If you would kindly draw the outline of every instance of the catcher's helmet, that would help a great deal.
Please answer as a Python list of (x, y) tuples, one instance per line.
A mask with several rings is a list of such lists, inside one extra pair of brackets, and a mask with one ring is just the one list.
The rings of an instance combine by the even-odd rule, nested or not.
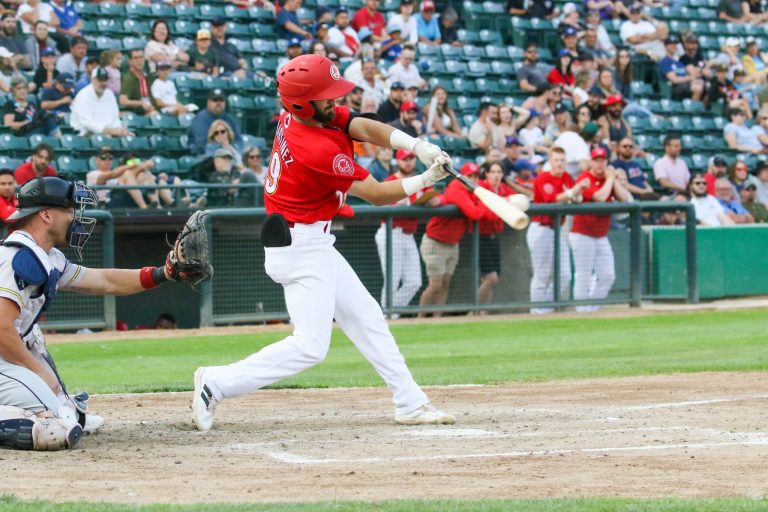
[(278, 92), (284, 108), (297, 117), (304, 119), (309, 119), (315, 114), (315, 110), (310, 101), (315, 100), (327, 100), (339, 98), (345, 95), (355, 87), (353, 83), (341, 77), (338, 67), (327, 58), (317, 54), (306, 54), (293, 59), (281, 67), (278, 72), (277, 81)]

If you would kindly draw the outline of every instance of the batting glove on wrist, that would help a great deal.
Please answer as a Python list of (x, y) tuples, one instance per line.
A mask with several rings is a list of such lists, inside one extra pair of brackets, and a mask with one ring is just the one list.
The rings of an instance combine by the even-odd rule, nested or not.
[(423, 164), (428, 167), (432, 165), (436, 158), (440, 157), (441, 154), (445, 154), (438, 146), (424, 140), (419, 139), (412, 150)]
[(452, 166), (452, 161), (450, 157), (447, 153), (443, 152), (438, 156), (436, 157), (430, 167), (423, 173), (425, 184), (425, 186), (430, 186), (450, 175), (446, 169), (446, 166)]

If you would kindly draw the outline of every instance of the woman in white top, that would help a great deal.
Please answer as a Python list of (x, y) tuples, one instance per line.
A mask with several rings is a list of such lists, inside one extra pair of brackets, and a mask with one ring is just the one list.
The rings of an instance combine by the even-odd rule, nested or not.
[(404, 43), (408, 43), (415, 46), (418, 42), (418, 34), (416, 18), (412, 16), (414, 9), (414, 5), (413, 0), (401, 0), (398, 14), (395, 14), (389, 19), (388, 28), (390, 24), (399, 26), (402, 30), (401, 35), (401, 39)]
[(575, 78), (574, 87), (572, 94), (573, 107), (577, 107), (585, 103), (588, 99), (588, 91), (591, 89), (595, 82), (590, 70), (582, 70), (576, 74)]
[(515, 136), (518, 130), (526, 124), (531, 112), (527, 109), (506, 104), (499, 104), (499, 124), (498, 126), (500, 135), (504, 143), (502, 147), (506, 146), (506, 141), (508, 137)]
[(145, 48), (145, 57), (149, 65), (150, 71), (155, 72), (157, 63), (162, 61), (170, 63), (173, 70), (189, 62), (189, 55), (183, 50), (177, 47), (171, 40), (171, 35), (169, 27), (165, 20), (160, 19), (155, 21), (152, 26), (150, 40)]
[[(448, 92), (442, 87), (438, 86), (433, 89), (432, 97), (437, 99), (436, 107), (433, 121), (429, 129), (429, 134), (436, 134), (458, 138), (464, 138), (467, 136), (463, 133), (454, 111), (450, 106), (448, 102)], [(425, 105), (423, 111), (424, 119), (428, 121), (431, 107), (431, 102)]]
[(53, 9), (48, 3), (44, 3), (40, 0), (26, 0), (17, 10), (16, 18), (20, 23), (23, 34), (32, 34), (34, 24), (38, 21), (43, 21), (49, 24), (49, 31), (54, 31), (61, 24)]

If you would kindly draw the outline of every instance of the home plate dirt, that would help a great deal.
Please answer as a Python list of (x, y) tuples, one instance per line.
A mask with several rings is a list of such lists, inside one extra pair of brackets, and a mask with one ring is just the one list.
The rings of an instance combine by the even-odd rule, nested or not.
[(768, 375), (757, 373), (707, 373), (490, 386), (436, 387), (428, 390), (436, 405), (457, 415), (456, 426), (408, 427), (395, 426), (389, 393), (383, 388), (307, 390), (264, 390), (220, 405), (214, 430), (204, 433), (195, 431), (190, 416), (191, 393), (93, 396), (90, 406), (108, 420), (100, 433), (85, 437), (74, 451), (55, 453), (0, 451), (0, 494), (60, 501), (98, 501), (138, 503), (278, 502), (335, 500), (454, 499), (618, 496), (627, 497), (708, 497), (725, 496), (762, 497), (768, 494)]

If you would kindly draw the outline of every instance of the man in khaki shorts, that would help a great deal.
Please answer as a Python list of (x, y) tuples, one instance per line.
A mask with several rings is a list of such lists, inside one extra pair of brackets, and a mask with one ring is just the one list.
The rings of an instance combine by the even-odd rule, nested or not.
[[(458, 180), (454, 180), (446, 187), (443, 204), (455, 204), (465, 217), (432, 217), (426, 228), (426, 233), (422, 239), (420, 249), (421, 256), (424, 261), (428, 278), (428, 285), (420, 299), (420, 306), (445, 304), (449, 293), (451, 279), (459, 260), (459, 243), (464, 234), (471, 231), (473, 223), (481, 219), (494, 220), (499, 218), (489, 210)], [(460, 172), (476, 184), (479, 179), (481, 169), (474, 163), (470, 162), (463, 165)], [(437, 317), (442, 314), (436, 310), (433, 315)], [(425, 317), (426, 313), (421, 312), (418, 317)]]

